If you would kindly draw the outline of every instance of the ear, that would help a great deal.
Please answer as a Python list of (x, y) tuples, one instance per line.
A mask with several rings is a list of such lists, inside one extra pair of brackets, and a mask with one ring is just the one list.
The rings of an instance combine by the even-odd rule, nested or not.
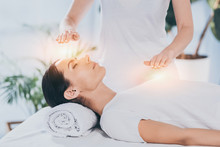
[(80, 90), (79, 90), (76, 88), (70, 87), (66, 89), (64, 93), (64, 97), (68, 100), (74, 99), (75, 98), (79, 96)]

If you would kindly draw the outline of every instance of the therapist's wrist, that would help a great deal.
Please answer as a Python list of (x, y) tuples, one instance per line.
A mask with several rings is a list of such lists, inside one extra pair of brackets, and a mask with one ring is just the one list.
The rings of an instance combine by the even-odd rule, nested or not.
[(71, 31), (75, 32), (74, 31), (76, 30), (77, 26), (73, 20), (71, 19), (73, 18), (65, 17), (60, 24), (60, 32)]
[(176, 53), (175, 49), (171, 48), (166, 48), (161, 52), (164, 53), (165, 53), (169, 55), (169, 57), (173, 59), (177, 57), (177, 53)]

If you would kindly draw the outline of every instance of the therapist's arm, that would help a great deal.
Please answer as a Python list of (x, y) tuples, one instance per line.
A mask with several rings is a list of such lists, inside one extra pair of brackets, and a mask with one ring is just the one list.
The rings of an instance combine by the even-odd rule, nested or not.
[(197, 128), (180, 128), (176, 126), (165, 123), (160, 122), (151, 120), (144, 120), (142, 119), (139, 124), (138, 128), (140, 136), (144, 139), (143, 140), (149, 143), (173, 144), (186, 145), (194, 145), (213, 146), (220, 146), (220, 131), (218, 130), (199, 129)]
[(172, 0), (173, 7), (175, 15), (176, 22), (177, 24), (178, 33), (170, 45), (165, 48), (162, 52), (157, 55), (156, 55), (149, 61), (145, 61), (144, 64), (148, 66), (151, 66), (156, 68), (165, 67), (169, 65), (172, 61), (175, 58), (184, 51), (184, 50), (191, 41), (193, 37), (193, 23), (191, 7), (190, 0)]
[(60, 25), (60, 33), (58, 36), (56, 41), (59, 43), (67, 43), (71, 40), (75, 40), (75, 41), (79, 39), (79, 35), (76, 31), (76, 29), (78, 25), (84, 16), (88, 11), (91, 7), (94, 2), (94, 0), (74, 0), (73, 4), (72, 5), (67, 14), (63, 20)]

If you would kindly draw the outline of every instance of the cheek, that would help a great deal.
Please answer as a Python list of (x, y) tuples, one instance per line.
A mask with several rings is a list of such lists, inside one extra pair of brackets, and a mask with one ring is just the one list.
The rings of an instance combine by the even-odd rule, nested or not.
[(103, 70), (100, 71), (96, 73), (95, 74), (92, 79), (93, 85), (95, 89), (102, 81), (105, 75), (105, 71)]
[(81, 87), (83, 89), (90, 90), (94, 88), (95, 86), (94, 87), (95, 80), (95, 76), (94, 78), (93, 73), (91, 73), (88, 71), (79, 70), (81, 71), (79, 72), (78, 73), (75, 78), (76, 78), (77, 86)]
[(100, 77), (99, 73), (91, 73), (91, 75), (86, 78), (88, 85), (88, 86), (91, 90), (96, 89), (100, 82)]
[(94, 90), (99, 84), (102, 80), (105, 74), (105, 70), (101, 70), (96, 72), (97, 71), (91, 71), (93, 70), (89, 71), (84, 69), (79, 69), (76, 79), (77, 79), (77, 83), (78, 83), (77, 85), (84, 89), (89, 90)]

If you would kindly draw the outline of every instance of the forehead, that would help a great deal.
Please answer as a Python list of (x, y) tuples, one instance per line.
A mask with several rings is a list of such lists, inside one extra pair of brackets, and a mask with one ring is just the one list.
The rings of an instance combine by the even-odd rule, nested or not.
[(68, 64), (70, 60), (74, 60), (72, 59), (61, 59), (55, 62), (55, 66), (57, 67), (58, 71), (62, 71), (63, 72), (67, 67), (68, 69)]

